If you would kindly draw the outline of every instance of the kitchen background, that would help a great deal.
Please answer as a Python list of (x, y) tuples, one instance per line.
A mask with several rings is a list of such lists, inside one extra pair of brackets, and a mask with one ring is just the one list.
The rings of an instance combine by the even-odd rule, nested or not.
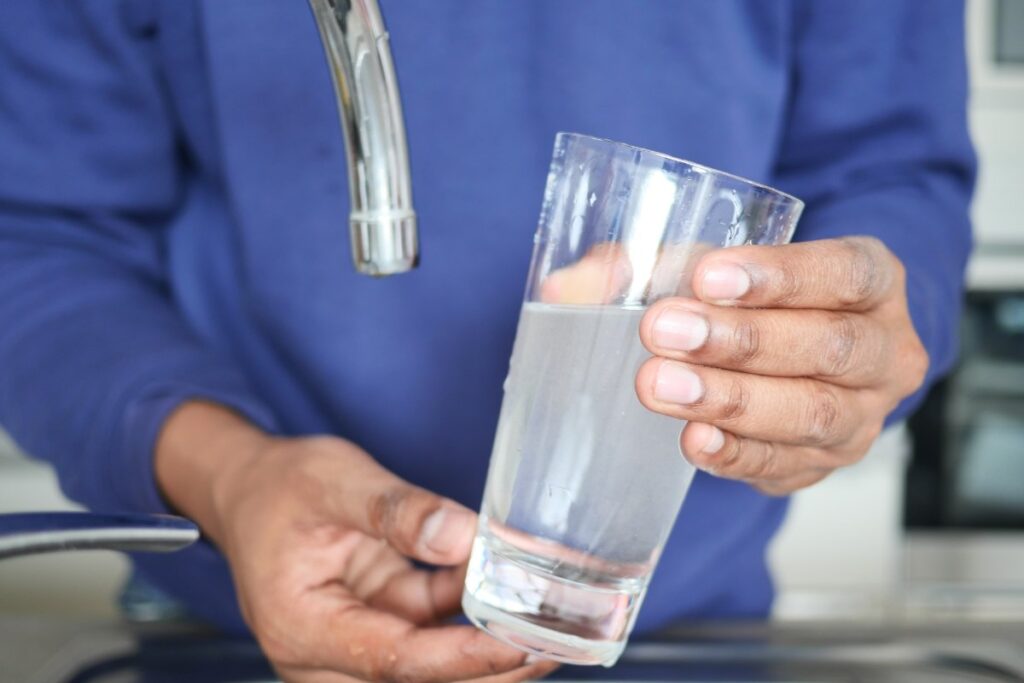
[[(982, 166), (974, 211), (977, 246), (969, 267), (962, 361), (953, 376), (936, 388), (911, 424), (913, 447), (906, 431), (886, 433), (863, 463), (795, 496), (789, 519), (769, 554), (780, 587), (775, 616), (781, 620), (903, 618), (931, 620), (945, 618), (1024, 619), (1024, 200), (1024, 0), (970, 0), (967, 20), (972, 78), (971, 128)], [(87, 552), (21, 558), (0, 563), (0, 612), (108, 617), (116, 615), (115, 597), (128, 572), (125, 560), (117, 554)], [(48, 466), (24, 458), (0, 432), (0, 512), (74, 508), (62, 495)]]

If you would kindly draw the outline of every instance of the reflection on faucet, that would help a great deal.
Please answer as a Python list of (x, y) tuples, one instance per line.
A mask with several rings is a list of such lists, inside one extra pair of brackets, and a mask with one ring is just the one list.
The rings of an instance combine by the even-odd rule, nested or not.
[(415, 212), (412, 207), (409, 162), (400, 101), (386, 30), (376, 0), (310, 0), (330, 67), (346, 143), (351, 204), (350, 229), (353, 258), (357, 271), (368, 275), (381, 276), (404, 272), (416, 267), (418, 259), (418, 243)]

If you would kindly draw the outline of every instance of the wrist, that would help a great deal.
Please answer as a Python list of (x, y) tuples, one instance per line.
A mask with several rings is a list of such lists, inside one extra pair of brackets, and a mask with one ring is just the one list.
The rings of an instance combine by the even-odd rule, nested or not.
[(169, 505), (178, 512), (194, 520), (208, 537), (218, 545), (223, 545), (225, 533), (225, 501), (230, 499), (240, 477), (249, 467), (258, 454), (273, 442), (273, 438), (230, 409), (220, 405), (199, 400), (184, 403), (169, 416), (158, 437), (154, 456), (157, 485)]

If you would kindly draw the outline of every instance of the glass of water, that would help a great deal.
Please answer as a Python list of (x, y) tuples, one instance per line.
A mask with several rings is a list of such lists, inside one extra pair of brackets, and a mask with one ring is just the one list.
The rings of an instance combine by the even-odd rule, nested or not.
[(690, 295), (690, 276), (697, 259), (711, 248), (748, 244), (780, 244), (790, 240), (803, 205), (798, 199), (762, 185), (648, 150), (579, 134), (559, 133), (555, 145), (492, 456), (482, 510), (463, 595), (463, 610), (476, 625), (503, 641), (540, 656), (574, 664), (613, 664), (623, 651), (651, 575), (695, 472), (678, 447), (681, 421), (645, 410), (634, 393), (635, 372), (648, 355), (639, 341), (638, 326), (646, 307), (661, 297)]

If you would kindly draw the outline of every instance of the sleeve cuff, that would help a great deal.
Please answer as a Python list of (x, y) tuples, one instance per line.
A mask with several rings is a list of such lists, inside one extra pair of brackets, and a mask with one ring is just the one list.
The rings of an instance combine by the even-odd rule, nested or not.
[(156, 484), (153, 456), (158, 435), (166, 420), (175, 409), (188, 400), (199, 399), (217, 403), (236, 411), (256, 426), (270, 433), (278, 432), (278, 426), (271, 411), (262, 403), (244, 391), (203, 387), (182, 383), (171, 383), (147, 388), (140, 396), (126, 405), (122, 422), (119, 459), (110, 474), (116, 479), (110, 483), (114, 502), (122, 509), (142, 512), (171, 513)]

